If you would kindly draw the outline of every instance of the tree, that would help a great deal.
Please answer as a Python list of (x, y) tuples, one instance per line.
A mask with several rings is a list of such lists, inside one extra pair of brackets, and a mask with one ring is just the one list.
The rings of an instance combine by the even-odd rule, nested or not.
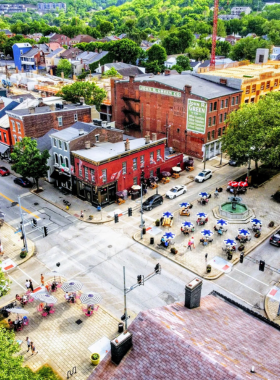
[(72, 71), (72, 67), (70, 62), (66, 59), (60, 59), (58, 64), (57, 67), (56, 74), (57, 76), (61, 76), (62, 71), (63, 73), (65, 78), (68, 78)]
[(227, 33), (226, 35), (226, 30), (224, 22), (222, 20), (218, 19), (217, 28), (217, 36), (222, 37), (226, 37)]
[(49, 38), (45, 37), (41, 37), (38, 43), (40, 44), (49, 43)]
[(147, 53), (149, 62), (157, 61), (159, 64), (163, 64), (167, 57), (166, 51), (162, 46), (155, 44), (148, 49)]
[(182, 53), (188, 48), (191, 46), (194, 38), (192, 33), (191, 30), (184, 28), (186, 27), (181, 27), (175, 32), (169, 34), (169, 36), (164, 39), (162, 43), (163, 47), (165, 48), (168, 55), (173, 54), (178, 54)]
[(142, 50), (136, 43), (126, 38), (121, 40), (114, 42), (109, 50), (115, 54), (116, 60), (125, 62), (126, 63), (135, 63), (137, 58), (141, 56), (142, 52)]
[(209, 58), (210, 54), (210, 50), (205, 47), (195, 46), (197, 47), (186, 49), (186, 53), (188, 53), (190, 58), (195, 60), (198, 61), (204, 60)]
[(270, 49), (271, 45), (271, 42), (258, 38), (247, 37), (241, 39), (233, 46), (230, 54), (230, 58), (237, 61), (246, 60), (254, 61), (255, 59), (256, 53), (256, 49), (259, 48), (266, 48)]
[(108, 70), (102, 74), (102, 77), (107, 77), (107, 78), (111, 77), (115, 77), (122, 78), (122, 74), (121, 76), (113, 66), (112, 68)]
[(80, 97), (84, 97), (86, 104), (91, 105), (95, 105), (98, 110), (100, 109), (100, 105), (107, 95), (106, 91), (98, 87), (95, 83), (87, 82), (76, 82), (72, 84), (64, 86), (58, 94), (58, 96), (62, 96), (66, 100), (71, 102), (76, 103), (80, 101)]
[(145, 63), (146, 73), (152, 73), (157, 74), (163, 71), (164, 67), (164, 66), (159, 64), (157, 60), (153, 61), (148, 61)]
[(99, 24), (98, 28), (100, 32), (103, 37), (105, 36), (114, 30), (114, 26), (111, 22), (107, 21), (104, 21)]
[(15, 144), (13, 152), (11, 155), (11, 157), (14, 162), (12, 169), (17, 173), (24, 177), (29, 177), (33, 178), (35, 182), (37, 187), (37, 192), (39, 189), (39, 178), (46, 176), (49, 168), (47, 165), (47, 161), (50, 156), (48, 150), (45, 150), (41, 153), (37, 147), (37, 141), (32, 139), (28, 137), (24, 137), (21, 142), (19, 141)]

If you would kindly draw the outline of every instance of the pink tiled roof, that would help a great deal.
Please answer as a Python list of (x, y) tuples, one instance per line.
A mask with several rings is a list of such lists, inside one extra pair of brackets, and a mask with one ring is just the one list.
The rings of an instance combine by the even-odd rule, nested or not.
[[(207, 296), (201, 300), (201, 307), (190, 310), (184, 307), (182, 303), (178, 303), (140, 313), (128, 329), (133, 333), (133, 347), (118, 366), (112, 364), (110, 354), (100, 363), (87, 380), (152, 380), (156, 379), (173, 380), (222, 380), (261, 379), (280, 380), (280, 336), (278, 331), (237, 308), (213, 296)], [(255, 367), (256, 374), (250, 374), (251, 366)]]

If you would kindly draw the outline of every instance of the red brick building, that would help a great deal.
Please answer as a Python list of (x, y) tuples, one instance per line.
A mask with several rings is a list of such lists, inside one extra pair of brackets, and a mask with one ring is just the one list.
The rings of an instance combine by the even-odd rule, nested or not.
[(82, 105), (77, 105), (71, 104), (62, 106), (53, 104), (49, 106), (32, 107), (25, 109), (21, 109), (9, 111), (6, 112), (9, 117), (11, 136), (11, 144), (14, 145), (19, 140), (26, 136), (28, 137), (37, 138), (46, 134), (49, 130), (54, 129), (61, 130), (69, 127), (78, 121), (85, 122), (87, 123), (92, 121), (91, 110), (92, 106)]
[(183, 159), (183, 154), (174, 155), (171, 157), (165, 157), (165, 139), (158, 139), (154, 133), (152, 142), (149, 137), (129, 140), (115, 143), (96, 143), (94, 148), (72, 151), (75, 178), (73, 182), (73, 193), (76, 184), (77, 193), (78, 197), (89, 201), (94, 205), (104, 205), (112, 203), (116, 200), (116, 192), (129, 189), (135, 184), (140, 184), (141, 173), (144, 172), (144, 177), (148, 178), (164, 170), (170, 171), (172, 167), (182, 163)]
[(70, 40), (71, 40), (68, 36), (60, 34), (55, 33), (52, 37), (51, 36), (49, 42), (56, 42), (60, 44), (60, 46), (65, 45), (69, 46)]
[(200, 158), (204, 157), (208, 159), (220, 153), (220, 137), (225, 132), (227, 115), (239, 107), (242, 91), (231, 88), (223, 84), (216, 84), (192, 75), (155, 75), (150, 74), (146, 76), (131, 77), (127, 80), (111, 80), (112, 120), (116, 122), (116, 127), (125, 130), (128, 134), (138, 137), (155, 132), (161, 137), (167, 137), (168, 146), (172, 146), (176, 150)]
[(10, 147), (12, 144), (11, 139), (11, 135), (9, 123), (7, 116), (6, 115), (0, 119), (0, 156), (3, 157), (9, 157), (11, 150), (10, 152)]

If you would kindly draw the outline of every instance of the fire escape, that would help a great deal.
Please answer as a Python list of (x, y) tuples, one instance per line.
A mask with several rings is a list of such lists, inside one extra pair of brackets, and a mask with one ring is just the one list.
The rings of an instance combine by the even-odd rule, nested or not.
[[(127, 129), (139, 130), (141, 129), (140, 120), (140, 108), (138, 112), (136, 104), (138, 103), (139, 105), (140, 101), (141, 100), (133, 97), (125, 96), (123, 96), (122, 99), (123, 99), (125, 104), (122, 108), (122, 112), (123, 112), (125, 116), (125, 120), (123, 124), (126, 130)], [(138, 117), (139, 122), (135, 122), (137, 117)]]

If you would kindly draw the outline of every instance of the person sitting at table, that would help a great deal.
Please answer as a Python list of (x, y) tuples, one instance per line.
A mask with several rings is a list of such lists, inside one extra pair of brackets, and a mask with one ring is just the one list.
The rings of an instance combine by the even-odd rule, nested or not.
[(48, 316), (50, 314), (51, 306), (47, 305), (46, 305), (43, 310), (46, 312), (47, 312)]
[(8, 319), (8, 323), (11, 328), (14, 328), (14, 322), (10, 319)]
[(92, 310), (91, 305), (88, 305), (87, 310), (87, 315), (91, 315), (92, 314)]
[(69, 292), (66, 292), (65, 297), (66, 301), (69, 302), (70, 302), (70, 297), (68, 293)]
[(166, 240), (164, 236), (162, 236), (161, 240), (161, 244), (163, 244), (164, 245)]
[(75, 302), (75, 297), (73, 293), (71, 293), (69, 297), (70, 297), (70, 302), (73, 303)]
[(57, 290), (57, 283), (55, 282), (53, 282), (51, 286), (52, 293), (53, 292)]

